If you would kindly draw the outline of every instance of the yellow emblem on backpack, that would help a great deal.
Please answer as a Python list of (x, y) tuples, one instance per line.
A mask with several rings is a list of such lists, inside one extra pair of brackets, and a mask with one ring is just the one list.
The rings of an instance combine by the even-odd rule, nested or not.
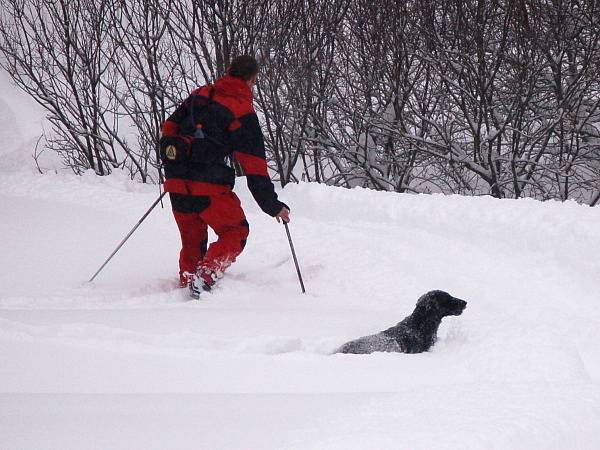
[(171, 160), (175, 160), (177, 155), (177, 150), (175, 146), (173, 145), (169, 145), (165, 150), (165, 154), (168, 159)]

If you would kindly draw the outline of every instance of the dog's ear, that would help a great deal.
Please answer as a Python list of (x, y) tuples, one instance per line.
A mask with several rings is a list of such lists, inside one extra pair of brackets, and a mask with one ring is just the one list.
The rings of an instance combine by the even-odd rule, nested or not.
[(439, 311), (439, 306), (437, 300), (437, 296), (440, 291), (430, 291), (425, 294), (418, 299), (416, 306), (416, 310), (426, 314), (431, 314)]

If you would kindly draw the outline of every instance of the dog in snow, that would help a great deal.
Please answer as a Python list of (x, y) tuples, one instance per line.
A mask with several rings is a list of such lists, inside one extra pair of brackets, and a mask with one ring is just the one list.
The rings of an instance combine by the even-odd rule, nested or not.
[(452, 315), (456, 316), (462, 314), (467, 305), (466, 301), (454, 297), (443, 291), (435, 290), (427, 293), (420, 297), (412, 314), (394, 326), (376, 334), (362, 337), (344, 344), (335, 353), (369, 354), (375, 352), (391, 352), (418, 353), (426, 351), (435, 343), (439, 326), (443, 317)]

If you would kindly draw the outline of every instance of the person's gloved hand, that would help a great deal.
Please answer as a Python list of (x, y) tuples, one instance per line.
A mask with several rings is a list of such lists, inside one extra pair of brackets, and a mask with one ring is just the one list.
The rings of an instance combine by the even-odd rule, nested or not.
[(290, 220), (289, 215), (289, 209), (287, 206), (283, 206), (279, 213), (275, 216), (276, 219), (279, 224), (282, 220), (283, 222), (284, 223), (289, 223)]

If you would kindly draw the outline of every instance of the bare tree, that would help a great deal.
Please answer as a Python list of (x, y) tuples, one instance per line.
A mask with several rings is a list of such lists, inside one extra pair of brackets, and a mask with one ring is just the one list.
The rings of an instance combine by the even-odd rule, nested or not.
[(597, 0), (428, 0), (424, 1), (312, 0), (95, 0), (0, 0), (0, 49), (3, 64), (17, 83), (46, 109), (54, 130), (45, 140), (77, 174), (91, 168), (101, 175), (120, 167), (143, 181), (161, 181), (157, 152), (159, 128), (168, 113), (197, 86), (210, 83), (225, 72), (233, 55), (256, 54), (262, 65), (256, 104), (263, 123), (268, 161), (281, 185), (300, 179), (350, 187), (359, 186), (402, 192), (445, 192), (502, 197), (571, 198), (594, 205), (600, 202), (600, 15)]
[(110, 24), (106, 19), (108, 1), (77, 0), (71, 1), (32, 0), (25, 2), (18, 0), (1, 0), (2, 12), (0, 18), (0, 48), (5, 58), (4, 68), (8, 71), (19, 86), (27, 92), (48, 111), (48, 118), (53, 126), (53, 135), (47, 138), (48, 145), (60, 154), (68, 166), (78, 173), (87, 169), (93, 169), (100, 175), (104, 175), (120, 165), (117, 147), (105, 127), (115, 113), (111, 106), (110, 94), (104, 90), (101, 81), (111, 63), (114, 53), (103, 44)]
[[(172, 60), (178, 49), (171, 47), (165, 37), (168, 23), (161, 2), (154, 0), (143, 0), (132, 2), (125, 0), (114, 0), (110, 13), (110, 20), (114, 25), (109, 31), (111, 40), (118, 49), (119, 57), (114, 60), (113, 69), (116, 82), (105, 84), (118, 103), (117, 108), (122, 122), (131, 121), (135, 127), (136, 149), (131, 151), (140, 163), (139, 172), (141, 179), (145, 181), (150, 168), (158, 169), (160, 161), (158, 143), (160, 135), (160, 127), (173, 103), (167, 99), (177, 98), (179, 93), (173, 79)], [(131, 147), (123, 133), (113, 128), (115, 132), (113, 136), (125, 146)], [(158, 170), (156, 179), (162, 183), (162, 173)]]
[(335, 56), (342, 24), (349, 6), (349, 0), (324, 1), (320, 0), (311, 1), (275, 2), (270, 9), (271, 26), (260, 38), (260, 54), (262, 66), (262, 74), (258, 87), (258, 105), (265, 119), (267, 149), (273, 160), (282, 186), (301, 177), (306, 180), (322, 182), (328, 170), (323, 165), (326, 160), (323, 148), (327, 146), (328, 136), (324, 133), (323, 126), (328, 110), (328, 102), (333, 94)]
[(543, 164), (547, 184), (553, 177), (553, 196), (564, 200), (574, 197), (582, 200), (586, 199), (581, 190), (588, 191), (590, 184), (598, 188), (598, 129), (600, 93), (597, 66), (600, 43), (600, 13), (596, 1), (569, 2), (529, 1), (527, 6), (530, 13), (530, 26), (537, 51), (542, 56), (545, 75), (536, 87), (536, 92), (547, 93), (548, 103), (535, 105), (540, 109), (544, 108), (554, 119), (554, 125), (548, 132), (548, 152)]
[(332, 99), (328, 101), (329, 110), (323, 125), (323, 134), (328, 137), (327, 155), (334, 171), (328, 175), (327, 182), (351, 186), (358, 185), (386, 190), (403, 191), (409, 188), (412, 172), (419, 159), (414, 147), (406, 146), (401, 141), (400, 131), (407, 128), (406, 108), (411, 93), (423, 67), (416, 58), (414, 49), (420, 39), (411, 20), (414, 6), (408, 3), (389, 1), (374, 3), (366, 1), (353, 1), (346, 16), (335, 62), (335, 76)]

